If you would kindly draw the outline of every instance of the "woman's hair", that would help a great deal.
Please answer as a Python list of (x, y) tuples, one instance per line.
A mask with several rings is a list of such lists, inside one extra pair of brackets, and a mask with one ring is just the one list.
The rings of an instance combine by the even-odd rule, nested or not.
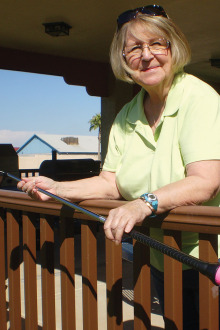
[(173, 72), (176, 73), (183, 71), (184, 66), (189, 63), (191, 56), (191, 52), (189, 44), (186, 38), (180, 29), (175, 25), (171, 19), (160, 16), (151, 16), (144, 14), (139, 14), (135, 19), (123, 25), (120, 30), (115, 33), (112, 43), (110, 51), (110, 59), (112, 68), (116, 78), (127, 82), (134, 83), (131, 77), (133, 71), (127, 64), (123, 55), (128, 27), (132, 34), (135, 35), (135, 31), (132, 29), (137, 23), (142, 25), (146, 30), (146, 32), (154, 34), (157, 36), (167, 39), (170, 43), (170, 45), (172, 60)]

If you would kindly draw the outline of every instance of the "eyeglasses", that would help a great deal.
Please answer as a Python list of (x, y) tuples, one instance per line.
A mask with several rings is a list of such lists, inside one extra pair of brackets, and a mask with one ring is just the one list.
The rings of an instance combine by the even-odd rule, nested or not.
[(123, 55), (126, 59), (128, 61), (132, 61), (141, 57), (145, 48), (149, 48), (147, 49), (154, 55), (161, 55), (165, 54), (165, 50), (167, 50), (170, 46), (170, 42), (167, 40), (163, 38), (157, 38), (159, 39), (155, 39), (151, 40), (148, 44), (145, 43), (141, 45), (137, 45), (127, 46), (124, 48)]
[(138, 13), (146, 14), (152, 16), (162, 16), (166, 18), (168, 18), (168, 17), (165, 11), (161, 6), (157, 5), (150, 5), (142, 7), (141, 7), (131, 10), (124, 12), (120, 15), (119, 15), (117, 20), (118, 32), (124, 24), (136, 18)]

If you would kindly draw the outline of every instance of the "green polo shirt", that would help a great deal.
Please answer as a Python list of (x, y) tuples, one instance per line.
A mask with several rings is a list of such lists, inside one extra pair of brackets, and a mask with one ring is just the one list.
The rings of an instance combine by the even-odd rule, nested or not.
[[(153, 191), (167, 184), (183, 179), (185, 175), (185, 169), (187, 164), (201, 160), (220, 159), (220, 97), (211, 87), (199, 79), (189, 74), (181, 73), (176, 76), (168, 95), (165, 108), (159, 124), (154, 135), (144, 113), (143, 100), (146, 92), (143, 88), (130, 103), (125, 105), (116, 117), (110, 133), (108, 150), (104, 165), (102, 170), (115, 172), (117, 185), (122, 196), (127, 200), (134, 200), (144, 193)], [(198, 257), (198, 235), (194, 233), (183, 233), (183, 251)], [(152, 249), (151, 254), (151, 264), (160, 270), (163, 270), (163, 256), (158, 252)], [(162, 241), (162, 231), (158, 229), (151, 229), (151, 236)], [(205, 205), (220, 206), (220, 193), (215, 199)]]

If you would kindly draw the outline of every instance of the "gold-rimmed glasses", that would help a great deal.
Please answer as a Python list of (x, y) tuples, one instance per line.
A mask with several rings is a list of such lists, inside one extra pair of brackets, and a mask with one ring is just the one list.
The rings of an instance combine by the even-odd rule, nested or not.
[(128, 62), (142, 57), (143, 52), (145, 48), (149, 48), (147, 49), (154, 55), (161, 55), (165, 54), (167, 49), (170, 47), (170, 43), (167, 39), (163, 38), (157, 38), (153, 39), (148, 43), (137, 44), (129, 46), (125, 46), (124, 50), (123, 51), (123, 55), (126, 59)]

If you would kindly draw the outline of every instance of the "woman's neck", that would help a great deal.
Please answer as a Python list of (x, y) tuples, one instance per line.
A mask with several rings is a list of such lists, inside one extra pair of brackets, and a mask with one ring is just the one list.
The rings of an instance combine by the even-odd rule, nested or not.
[(169, 81), (159, 86), (147, 86), (146, 91), (147, 91), (146, 95), (144, 99), (144, 111), (149, 124), (154, 132), (155, 132), (157, 126), (158, 126), (161, 117), (165, 108), (166, 102), (167, 97), (172, 84), (173, 78), (173, 76)]
[(153, 102), (149, 95), (146, 94), (146, 96), (144, 100), (144, 111), (149, 124), (154, 132), (159, 123), (163, 112), (165, 107), (166, 99), (164, 100), (157, 100), (157, 102)]

